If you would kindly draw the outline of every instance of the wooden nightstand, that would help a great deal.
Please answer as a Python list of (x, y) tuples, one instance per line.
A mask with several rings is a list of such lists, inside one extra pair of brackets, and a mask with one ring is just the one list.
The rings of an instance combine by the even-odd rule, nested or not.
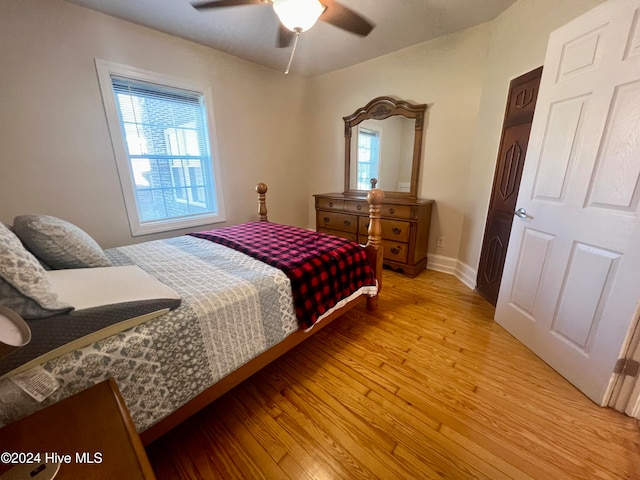
[[(110, 379), (0, 429), (0, 452), (40, 452), (43, 462), (45, 454), (69, 455), (69, 463), (63, 462), (55, 479), (156, 479), (143, 446), (133, 424), (123, 399), (114, 380)], [(13, 465), (0, 462), (0, 474), (10, 470)]]

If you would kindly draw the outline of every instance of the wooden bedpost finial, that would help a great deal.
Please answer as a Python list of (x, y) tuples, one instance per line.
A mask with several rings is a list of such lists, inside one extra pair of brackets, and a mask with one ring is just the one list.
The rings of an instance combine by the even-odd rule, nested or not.
[(259, 201), (258, 212), (260, 221), (268, 221), (267, 216), (266, 197), (266, 193), (268, 189), (267, 185), (263, 183), (258, 183), (256, 186), (256, 192), (258, 193)]
[(374, 188), (367, 193), (367, 200), (370, 205), (376, 205), (381, 207), (384, 201), (385, 195), (383, 190), (376, 188)]
[(262, 195), (262, 194), (266, 194), (266, 193), (268, 189), (267, 185), (263, 183), (258, 183), (256, 186), (256, 192)]

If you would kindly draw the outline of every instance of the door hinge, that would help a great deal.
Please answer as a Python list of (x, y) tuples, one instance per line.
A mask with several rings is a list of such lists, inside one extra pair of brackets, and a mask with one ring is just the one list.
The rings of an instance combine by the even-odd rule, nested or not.
[(630, 359), (620, 358), (617, 362), (614, 369), (613, 373), (622, 375), (626, 376), (637, 377), (638, 373), (640, 369), (640, 362)]

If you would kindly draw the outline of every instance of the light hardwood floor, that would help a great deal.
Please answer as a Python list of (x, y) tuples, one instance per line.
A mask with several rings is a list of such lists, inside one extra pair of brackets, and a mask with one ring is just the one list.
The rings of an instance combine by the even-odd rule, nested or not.
[(379, 310), (372, 314), (360, 307), (342, 317), (149, 446), (148, 452), (158, 479), (266, 478), (271, 479), (337, 479), (366, 478), (403, 479), (432, 478), (640, 479), (640, 431), (635, 420), (594, 404), (492, 320), (494, 308), (452, 276), (428, 270), (413, 280), (385, 269)]

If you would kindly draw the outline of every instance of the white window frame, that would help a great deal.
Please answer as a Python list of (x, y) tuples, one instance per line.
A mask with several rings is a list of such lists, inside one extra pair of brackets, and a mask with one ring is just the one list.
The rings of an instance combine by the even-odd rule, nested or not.
[[(213, 97), (209, 86), (141, 69), (96, 58), (95, 63), (113, 149), (131, 232), (135, 236), (194, 227), (226, 221), (215, 124), (213, 108)], [(209, 213), (176, 218), (142, 222), (139, 216), (135, 192), (134, 174), (130, 164), (120, 122), (112, 85), (112, 76), (122, 77), (167, 87), (197, 92), (203, 94), (208, 131), (209, 145), (218, 211), (214, 214)], [(192, 191), (185, 185), (189, 196)], [(185, 179), (188, 184), (191, 179)]]

